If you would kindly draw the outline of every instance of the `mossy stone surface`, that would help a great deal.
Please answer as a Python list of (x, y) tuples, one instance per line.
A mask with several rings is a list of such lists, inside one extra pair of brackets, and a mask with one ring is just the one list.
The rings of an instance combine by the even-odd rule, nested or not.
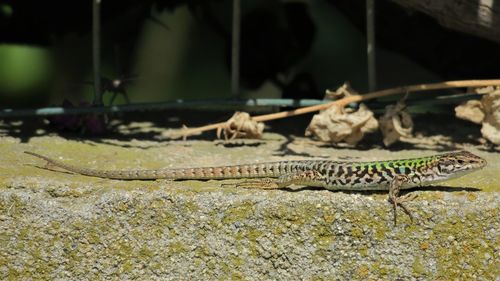
[[(413, 190), (420, 196), (408, 205), (417, 220), (413, 222), (398, 209), (398, 226), (393, 226), (392, 211), (384, 193), (344, 192), (310, 189), (296, 191), (240, 189), (214, 181), (120, 181), (94, 178), (40, 169), (32, 165), (43, 166), (43, 162), (22, 153), (26, 150), (34, 151), (75, 164), (102, 169), (135, 169), (246, 163), (305, 158), (368, 160), (399, 158), (434, 154), (434, 151), (409, 150), (402, 152), (378, 150), (360, 151), (319, 146), (300, 139), (290, 143), (285, 139), (272, 135), (260, 141), (237, 141), (231, 146), (209, 141), (163, 142), (118, 142), (69, 141), (59, 137), (34, 137), (23, 143), (18, 139), (4, 136), (0, 141), (0, 280), (62, 280), (131, 279), (154, 280), (162, 279), (253, 280), (271, 279), (280, 280), (301, 279), (312, 280), (365, 279), (492, 280), (499, 277), (500, 221), (500, 157), (499, 153), (471, 150), (487, 159), (490, 165), (477, 173), (432, 187)], [(282, 155), (284, 143), (294, 153)]]

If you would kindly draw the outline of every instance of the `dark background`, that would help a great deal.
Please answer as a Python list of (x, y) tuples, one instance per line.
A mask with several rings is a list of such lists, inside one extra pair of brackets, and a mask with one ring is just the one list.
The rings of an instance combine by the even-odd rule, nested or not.
[[(120, 78), (127, 81), (125, 87), (132, 102), (155, 102), (182, 98), (189, 99), (230, 98), (230, 68), (232, 1), (227, 0), (171, 1), (123, 1), (104, 0), (102, 4), (102, 75), (108, 79)], [(359, 92), (367, 92), (367, 72), (365, 23), (365, 1), (256, 1), (242, 1), (241, 38), (241, 98), (256, 97), (279, 98), (322, 98), (326, 88), (335, 88), (347, 80)], [(92, 102), (92, 1), (0, 1), (0, 108), (17, 108), (61, 105), (65, 99), (77, 104), (81, 102)], [(435, 19), (425, 14), (405, 8), (391, 1), (376, 1), (377, 79), (378, 89), (403, 85), (462, 79), (495, 78), (499, 76), (499, 46), (495, 41), (445, 28)], [(105, 104), (109, 103), (111, 96), (108, 92), (105, 96)], [(119, 95), (115, 105), (126, 101)]]

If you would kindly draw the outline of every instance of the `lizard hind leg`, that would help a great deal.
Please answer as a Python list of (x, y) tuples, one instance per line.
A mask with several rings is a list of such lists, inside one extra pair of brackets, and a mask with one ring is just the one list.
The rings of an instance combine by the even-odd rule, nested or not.
[(310, 186), (321, 186), (321, 180), (322, 176), (319, 172), (315, 171), (299, 171), (301, 172), (290, 173), (280, 176), (276, 179), (266, 178), (247, 180), (241, 183), (236, 184), (236, 187), (250, 188), (265, 189), (280, 189), (290, 187), (291, 185)]
[[(238, 188), (257, 189), (277, 189), (282, 188), (278, 183), (276, 179), (268, 178), (261, 178), (257, 179), (248, 179), (238, 183), (234, 184), (234, 186)], [(226, 185), (228, 184), (223, 184)]]
[(287, 187), (294, 185), (301, 186), (314, 186), (319, 187), (323, 186), (324, 178), (322, 174), (317, 171), (311, 170), (305, 170), (307, 171), (302, 171), (294, 173), (290, 173), (280, 176), (277, 181), (279, 186), (282, 188)]

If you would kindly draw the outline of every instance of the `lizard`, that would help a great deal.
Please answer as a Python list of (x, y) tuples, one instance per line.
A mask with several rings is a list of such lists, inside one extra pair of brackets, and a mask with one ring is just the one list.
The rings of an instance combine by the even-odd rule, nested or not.
[(252, 164), (187, 168), (175, 168), (144, 170), (102, 170), (86, 168), (72, 165), (29, 151), (24, 153), (46, 160), (48, 166), (54, 166), (78, 174), (95, 177), (122, 180), (154, 180), (159, 179), (182, 180), (194, 179), (196, 180), (247, 179), (247, 181), (236, 185), (254, 188), (271, 189), (285, 188), (292, 185), (318, 187), (330, 190), (359, 191), (388, 191), (388, 201), (393, 205), (394, 225), (398, 216), (396, 210), (398, 206), (413, 220), (411, 213), (404, 203), (415, 199), (416, 195), (399, 196), (400, 190), (414, 187), (423, 186), (456, 178), (480, 169), (486, 166), (486, 160), (465, 150), (415, 158), (365, 162), (356, 162), (325, 160), (302, 160), (282, 161)]

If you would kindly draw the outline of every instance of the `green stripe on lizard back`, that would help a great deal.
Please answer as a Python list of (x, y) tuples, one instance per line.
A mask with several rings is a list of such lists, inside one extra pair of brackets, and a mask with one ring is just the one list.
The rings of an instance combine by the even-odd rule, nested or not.
[(328, 189), (338, 189), (344, 186), (349, 186), (353, 189), (374, 189), (372, 190), (386, 189), (396, 175), (406, 175), (411, 180), (402, 187), (407, 188), (443, 181), (457, 177), (484, 167), (486, 164), (485, 160), (467, 151), (459, 151), (439, 155), (435, 155), (417, 158), (366, 162), (355, 162), (351, 163), (352, 169), (346, 172), (343, 179), (339, 179), (338, 175), (329, 181)]
[(367, 162), (347, 162), (323, 160), (305, 160), (270, 162), (266, 163), (187, 168), (143, 170), (102, 170), (76, 166), (68, 164), (31, 152), (26, 153), (45, 160), (52, 165), (72, 172), (89, 176), (114, 179), (171, 179), (175, 180), (190, 179), (273, 178), (278, 178), (278, 182), (285, 184), (292, 184), (323, 187), (328, 189), (359, 190), (387, 190), (391, 182), (399, 175), (405, 175), (409, 180), (403, 184), (402, 189), (441, 181), (457, 177), (481, 168), (486, 165), (486, 161), (479, 157), (467, 151), (459, 151), (444, 154), (417, 158)]

